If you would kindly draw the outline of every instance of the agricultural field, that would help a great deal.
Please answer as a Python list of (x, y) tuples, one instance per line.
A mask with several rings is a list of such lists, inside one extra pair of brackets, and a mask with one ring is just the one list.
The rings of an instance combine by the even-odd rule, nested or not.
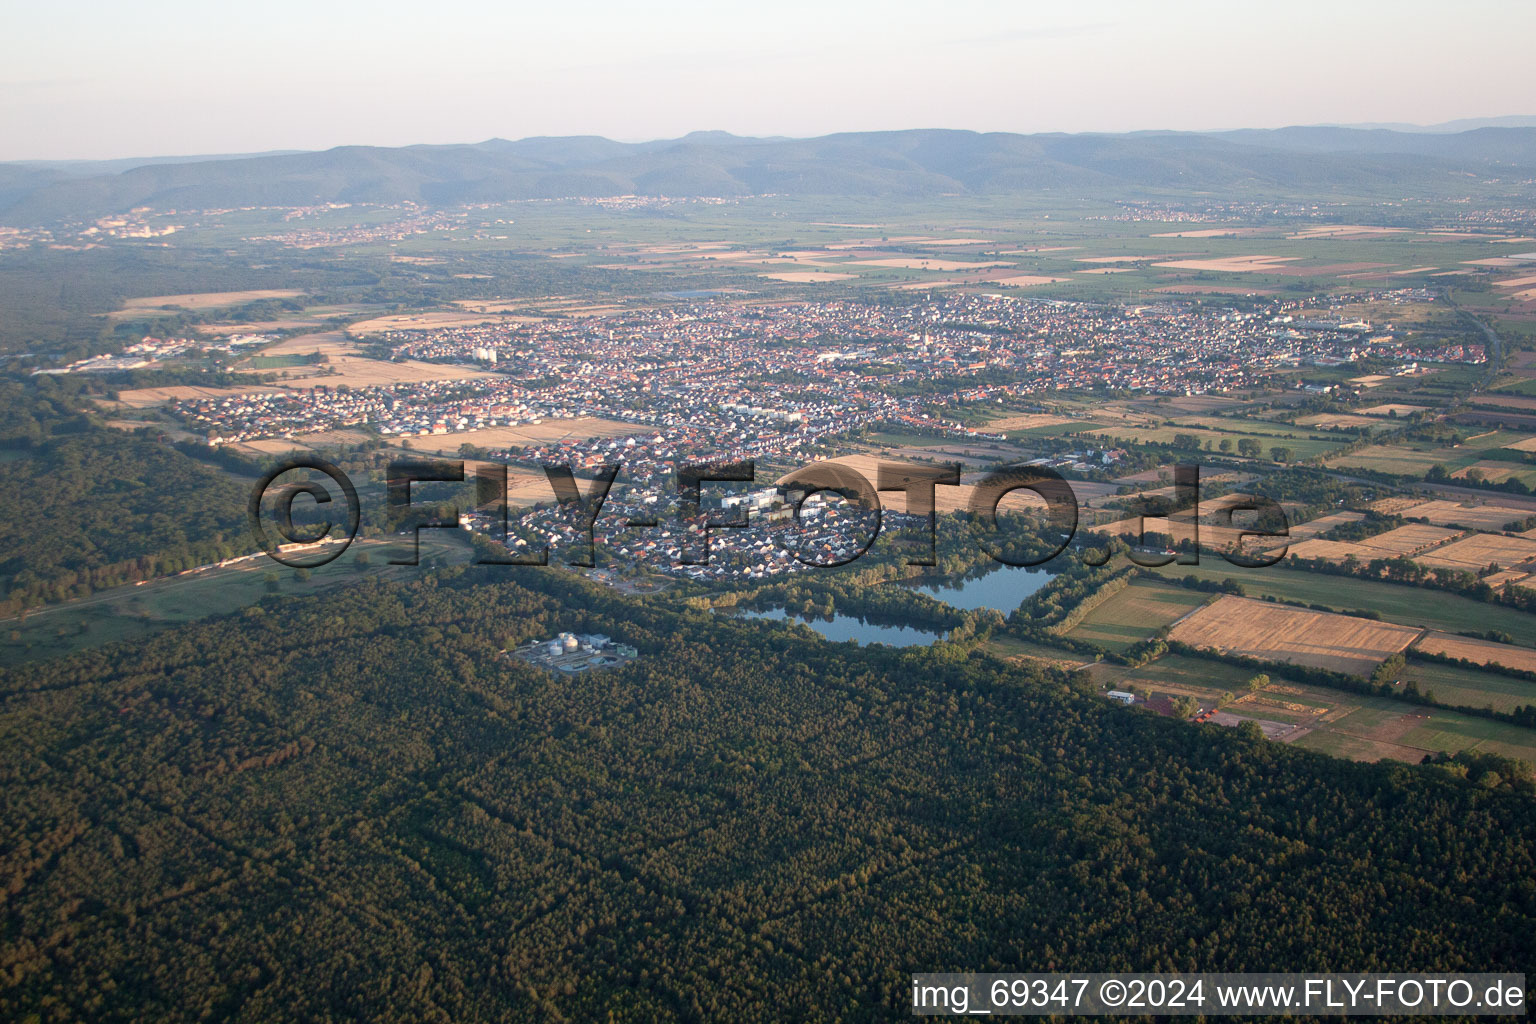
[(347, 332), (350, 336), (361, 338), (390, 331), (417, 330), (468, 327), (498, 322), (501, 318), (494, 315), (441, 311), (425, 311), (412, 313), (394, 314), (356, 322), (347, 326)]
[(1379, 613), (1385, 620), (1415, 627), (1440, 629), (1450, 632), (1497, 630), (1512, 635), (1521, 644), (1536, 644), (1536, 616), (1499, 605), (1477, 601), (1458, 595), (1381, 581), (1312, 573), (1279, 565), (1261, 568), (1241, 568), (1220, 559), (1202, 559), (1200, 566), (1166, 566), (1154, 571), (1172, 578), (1191, 576), (1204, 581), (1234, 580), (1250, 595), (1320, 605), (1343, 611), (1366, 609)]
[(1122, 651), (1146, 639), (1199, 606), (1208, 595), (1169, 586), (1151, 580), (1137, 579), (1090, 612), (1083, 620), (1065, 634), (1070, 637), (1099, 644), (1112, 651)]
[[(1186, 517), (1171, 519), (1167, 517), (1146, 516), (1121, 519), (1088, 527), (1092, 532), (1124, 538), (1131, 543), (1138, 543), (1140, 537), (1149, 534), (1164, 534), (1179, 542), (1190, 538), (1195, 527)], [(1245, 553), (1254, 556), (1275, 544), (1274, 538), (1249, 535), (1245, 538), (1243, 526), (1240, 519), (1236, 527), (1213, 525), (1202, 521), (1198, 526), (1199, 543), (1202, 551), (1213, 554), (1240, 549)]]
[(1461, 536), (1461, 530), (1418, 524), (1410, 524), (1356, 541), (1334, 541), (1318, 539), (1308, 539), (1290, 547), (1289, 554), (1302, 559), (1323, 559), (1340, 562), (1352, 557), (1358, 561), (1367, 562), (1379, 559), (1415, 556)]
[(151, 296), (126, 299), (117, 315), (139, 315), (147, 312), (162, 311), (191, 310), (197, 311), (243, 305), (263, 300), (288, 299), (301, 297), (304, 292), (293, 290), (269, 289)]
[(1345, 758), (1368, 761), (1390, 759), (1414, 764), (1433, 754), (1471, 750), (1536, 761), (1536, 731), (1511, 724), (1425, 706), (1411, 705), (1388, 698), (1360, 696), (1309, 686), (1304, 692), (1333, 700), (1334, 712), (1292, 742), (1298, 747)]
[[(1228, 442), (1231, 453), (1236, 454), (1238, 441), (1249, 438), (1261, 444), (1261, 459), (1269, 459), (1272, 448), (1288, 448), (1293, 460), (1307, 459), (1326, 454), (1355, 441), (1354, 437), (1343, 435), (1328, 435), (1318, 431), (1281, 425), (1289, 429), (1290, 435), (1245, 429), (1245, 420), (1232, 420), (1230, 426), (1224, 424), (1219, 428), (1204, 426), (1138, 426), (1129, 424), (1108, 426), (1083, 432), (1106, 441), (1138, 445), (1152, 444), (1173, 445), (1179, 435), (1187, 435), (1197, 439), (1203, 449), (1219, 451), (1222, 441)], [(1210, 422), (1222, 423), (1219, 419)]]
[[(1513, 463), (1504, 463), (1488, 457), (1512, 443), (1530, 436), (1527, 432), (1496, 430), (1470, 437), (1459, 446), (1439, 446), (1427, 444), (1387, 444), (1375, 445), (1329, 459), (1326, 464), (1333, 469), (1360, 469), (1399, 475), (1423, 477), (1434, 465), (1440, 465), (1454, 475), (1471, 469), (1481, 463), (1492, 464), (1492, 471), (1505, 472), (1524, 478), (1527, 473), (1536, 478), (1536, 470)], [(1485, 476), (1491, 472), (1486, 466), (1483, 470)]]
[[(264, 557), (223, 568), (214, 568), (105, 590), (81, 599), (32, 612), (23, 619), (0, 620), (0, 668), (50, 658), (119, 641), (135, 641), (182, 623), (235, 612), (274, 593), (287, 598), (307, 596), (376, 576), (402, 580), (422, 571), (419, 567), (389, 565), (390, 559), (410, 557), (410, 541), (359, 539), (335, 560), (309, 571), (309, 579)], [(470, 550), (455, 538), (441, 536), (443, 531), (427, 531), (421, 536), (421, 566), (467, 561)], [(268, 581), (273, 575), (277, 583), (274, 591)], [(367, 557), (367, 564), (359, 564), (359, 555)]]
[(1410, 651), (1410, 659), (1400, 678), (1405, 684), (1411, 680), (1422, 694), (1432, 695), (1435, 701), (1459, 707), (1488, 708), (1505, 714), (1523, 706), (1536, 705), (1536, 683), (1492, 672), (1446, 665), (1413, 659)]
[[(1372, 761), (1386, 759), (1415, 763), (1434, 753), (1476, 749), (1529, 759), (1536, 756), (1536, 730), (1379, 696), (1368, 696), (1297, 682), (1275, 673), (1264, 688), (1250, 694), (1245, 686), (1251, 672), (1211, 659), (1170, 654), (1146, 666), (1132, 668), (1101, 662), (1088, 667), (1089, 675), (1102, 687), (1152, 693), (1154, 697), (1184, 695), (1196, 698), (1204, 708), (1217, 709), (1213, 724), (1231, 726), (1253, 720), (1269, 738), (1348, 759)], [(1536, 684), (1478, 671), (1411, 661), (1400, 678), (1417, 682), (1421, 691), (1434, 690), (1435, 699), (1471, 707), (1492, 707), (1500, 712), (1536, 702)]]
[(1225, 693), (1239, 694), (1244, 692), (1244, 684), (1253, 674), (1247, 670), (1212, 659), (1169, 654), (1151, 663), (1134, 668), (1105, 662), (1096, 663), (1088, 669), (1094, 681), (1108, 688), (1125, 690), (1130, 689), (1194, 696), (1208, 706), (1220, 704)]
[(1006, 660), (1023, 659), (1041, 662), (1063, 669), (1074, 669), (1083, 664), (1085, 659), (1082, 654), (1064, 649), (1005, 636), (990, 638), (983, 647), (987, 652)]
[(1359, 521), (1365, 518), (1363, 513), (1351, 512), (1336, 512), (1302, 523), (1291, 525), (1288, 530), (1291, 541), (1296, 542), (1316, 537), (1339, 526)]
[(1531, 510), (1513, 506), (1475, 502), (1461, 502), (1446, 500), (1435, 500), (1414, 504), (1409, 504), (1396, 510), (1396, 514), (1412, 519), (1424, 519), (1433, 524), (1444, 526), (1458, 525), (1474, 529), (1499, 532), (1509, 523), (1523, 520), (1533, 514)]
[[(294, 390), (306, 390), (319, 384), (333, 388), (343, 385), (354, 388), (403, 383), (481, 378), (495, 376), (492, 372), (466, 367), (411, 360), (379, 360), (360, 355), (357, 344), (340, 332), (325, 332), (288, 338), (264, 349), (259, 355), (268, 358), (287, 356), (321, 357), (310, 373), (296, 373), (274, 386)], [(275, 385), (253, 386), (252, 390), (269, 389)]]
[(1178, 623), (1169, 637), (1191, 646), (1265, 660), (1273, 660), (1362, 675), (1368, 674), (1385, 658), (1406, 648), (1421, 632), (1416, 628), (1333, 613), (1320, 612), (1226, 595)]
[(1477, 533), (1416, 557), (1416, 561), (1425, 565), (1463, 570), (1478, 573), (1492, 564), (1507, 569), (1536, 559), (1536, 540), (1486, 533)]
[(276, 385), (253, 385), (249, 387), (207, 387), (187, 385), (121, 390), (115, 402), (105, 399), (98, 400), (97, 404), (104, 408), (127, 409), (145, 409), (162, 405), (167, 402), (201, 398), (214, 398), (257, 393), (273, 394), (278, 392)]
[(1536, 652), (1530, 648), (1517, 646), (1445, 633), (1430, 631), (1415, 646), (1416, 650), (1452, 658), (1465, 660), (1484, 666), (1496, 666), (1526, 672), (1536, 672)]

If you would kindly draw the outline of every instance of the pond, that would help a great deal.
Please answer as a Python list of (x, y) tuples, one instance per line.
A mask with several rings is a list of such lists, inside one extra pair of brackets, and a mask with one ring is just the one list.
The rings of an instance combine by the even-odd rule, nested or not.
[(782, 607), (764, 611), (745, 610), (735, 613), (745, 618), (783, 621), (790, 620), (803, 623), (829, 640), (836, 642), (852, 640), (861, 644), (880, 643), (895, 647), (920, 646), (930, 644), (942, 638), (941, 632), (906, 626), (889, 626), (872, 624), (851, 615), (835, 614), (829, 619), (818, 615), (808, 619), (801, 616), (789, 616)]
[(994, 609), (1006, 616), (1013, 612), (1025, 599), (1039, 590), (1049, 582), (1053, 574), (1044, 568), (1020, 568), (1001, 566), (983, 575), (958, 579), (949, 578), (926, 584), (906, 584), (915, 590), (964, 611), (986, 608)]

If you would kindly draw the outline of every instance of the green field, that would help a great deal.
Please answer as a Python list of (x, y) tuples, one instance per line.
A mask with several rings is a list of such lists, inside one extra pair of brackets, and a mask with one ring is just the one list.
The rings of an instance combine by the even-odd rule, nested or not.
[(1328, 713), (1319, 715), (1309, 710), (1295, 712), (1260, 704), (1237, 704), (1227, 708), (1246, 717), (1298, 725), (1310, 730), (1289, 742), (1301, 748), (1359, 760), (1392, 759), (1415, 763), (1434, 753), (1478, 750), (1526, 760), (1536, 760), (1536, 730), (1464, 714), (1376, 696), (1367, 696), (1309, 685), (1268, 687), (1258, 696), (1294, 703), (1306, 708), (1325, 708)]
[(1509, 633), (1517, 644), (1536, 647), (1536, 616), (1503, 606), (1476, 601), (1455, 594), (1357, 578), (1317, 574), (1278, 566), (1252, 569), (1232, 565), (1218, 556), (1203, 555), (1199, 566), (1169, 566), (1154, 570), (1175, 579), (1194, 574), (1198, 579), (1216, 581), (1232, 579), (1242, 585), (1248, 596), (1277, 598), (1323, 605), (1340, 611), (1375, 610), (1387, 621), (1460, 633), (1494, 630)]
[(1094, 680), (1119, 689), (1131, 688), (1186, 693), (1203, 699), (1208, 706), (1217, 703), (1225, 692), (1243, 693), (1243, 684), (1255, 673), (1214, 659), (1169, 654), (1150, 664), (1134, 668), (1105, 662), (1093, 667)]
[(1536, 396), (1536, 379), (1530, 378), (1519, 378), (1500, 383), (1493, 389), (1502, 393), (1530, 396)]
[[(274, 594), (286, 597), (305, 597), (372, 576), (400, 579), (416, 572), (414, 567), (388, 565), (388, 559), (408, 556), (407, 540), (360, 540), (334, 561), (310, 571), (309, 580), (301, 580), (295, 570), (263, 558), (234, 566), (104, 590), (85, 598), (33, 612), (24, 619), (0, 620), (0, 667), (41, 660), (118, 641), (141, 639), (174, 625), (236, 611)], [(426, 535), (421, 543), (423, 567), (438, 559), (463, 558), (461, 545)], [(268, 589), (268, 574), (277, 576), (277, 590)], [(366, 552), (369, 563), (361, 566), (356, 557)]]
[(1491, 672), (1421, 661), (1410, 661), (1400, 678), (1414, 681), (1422, 693), (1431, 693), (1437, 702), (1460, 707), (1487, 708), (1501, 712), (1510, 712), (1521, 706), (1536, 705), (1536, 682), (1505, 676)]
[[(1205, 708), (1217, 707), (1241, 718), (1306, 729), (1299, 737), (1286, 740), (1299, 747), (1357, 760), (1395, 759), (1414, 763), (1433, 753), (1476, 749), (1536, 761), (1536, 730), (1385, 697), (1369, 696), (1290, 681), (1279, 675), (1272, 676), (1270, 685), (1246, 700), (1245, 684), (1252, 672), (1214, 659), (1169, 655), (1136, 669), (1102, 662), (1091, 667), (1090, 674), (1100, 686), (1151, 692), (1158, 695), (1186, 694), (1198, 698)], [(1418, 679), (1421, 688), (1434, 688), (1437, 699), (1478, 706), (1503, 699), (1509, 705), (1536, 702), (1536, 685), (1479, 672), (1414, 662), (1403, 677)], [(1236, 695), (1236, 703), (1222, 704), (1224, 692)], [(1524, 700), (1512, 699), (1523, 690)]]
[(1536, 762), (1536, 731), (1452, 711), (1410, 705), (1384, 698), (1339, 694), (1339, 705), (1357, 708), (1294, 741), (1296, 746), (1338, 756), (1364, 760), (1388, 758), (1414, 763), (1431, 754), (1473, 750)]
[(261, 370), (287, 368), (312, 365), (316, 365), (320, 360), (312, 355), (300, 354), (290, 355), (257, 355), (250, 357), (247, 361), (247, 366), (252, 369)]
[(1306, 459), (1330, 452), (1357, 439), (1340, 435), (1332, 435), (1282, 424), (1272, 426), (1285, 427), (1296, 436), (1289, 437), (1256, 430), (1250, 431), (1242, 429), (1243, 421), (1234, 419), (1230, 428), (1213, 429), (1195, 426), (1167, 426), (1149, 427), (1117, 425), (1089, 432), (1107, 440), (1113, 439), (1132, 444), (1172, 444), (1179, 434), (1192, 435), (1200, 440), (1202, 447), (1219, 451), (1222, 440), (1229, 441), (1232, 453), (1236, 454), (1238, 441), (1249, 437), (1262, 445), (1262, 458), (1269, 459), (1271, 447), (1290, 448), (1293, 460)]
[[(1328, 467), (1345, 469), (1356, 468), (1402, 475), (1423, 476), (1434, 465), (1441, 465), (1451, 472), (1471, 466), (1482, 460), (1497, 460), (1499, 451), (1507, 445), (1531, 436), (1529, 432), (1496, 430), (1470, 438), (1459, 446), (1439, 446), (1427, 444), (1393, 444), (1375, 445), (1328, 460)], [(1511, 468), (1524, 473), (1524, 468), (1512, 463)]]
[(1064, 649), (1005, 636), (990, 638), (984, 646), (987, 651), (1001, 658), (1007, 659), (1020, 657), (1033, 659), (1063, 666), (1075, 666), (1089, 659), (1080, 653)]
[(1143, 579), (1137, 579), (1094, 609), (1065, 635), (1100, 645), (1111, 651), (1120, 652), (1148, 638), (1159, 629), (1168, 625), (1205, 601), (1208, 595)]
[(1091, 433), (1102, 429), (1102, 424), (1086, 420), (1076, 421), (1004, 431), (1004, 436), (1012, 440), (1026, 440), (1045, 437), (1057, 437), (1080, 432)]
[(1295, 440), (1305, 440), (1312, 437), (1324, 438), (1329, 443), (1342, 444), (1358, 440), (1354, 436), (1302, 425), (1236, 416), (1205, 416), (1201, 417), (1179, 417), (1170, 424), (1175, 427), (1189, 426), (1235, 434), (1278, 438), (1277, 443), (1290, 443)]

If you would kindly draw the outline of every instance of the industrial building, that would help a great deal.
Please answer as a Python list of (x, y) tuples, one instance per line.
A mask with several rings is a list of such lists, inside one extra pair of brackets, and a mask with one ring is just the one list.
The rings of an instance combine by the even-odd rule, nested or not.
[(636, 658), (638, 652), (630, 645), (613, 642), (608, 636), (601, 634), (577, 634), (562, 632), (552, 639), (532, 643), (504, 652), (523, 661), (553, 671), (571, 674), (597, 669), (618, 667)]

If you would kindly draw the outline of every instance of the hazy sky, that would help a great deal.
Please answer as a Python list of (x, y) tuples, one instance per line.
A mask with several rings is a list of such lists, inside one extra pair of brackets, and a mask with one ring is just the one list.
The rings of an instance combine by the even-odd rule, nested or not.
[(478, 141), (497, 136), (596, 134), (628, 140), (676, 136), (697, 129), (803, 136), (846, 130), (948, 127), (1025, 132), (1260, 127), (1329, 122), (1401, 121), (1431, 123), (1462, 117), (1536, 113), (1536, 78), (1530, 71), (1536, 4), (1525, 0), (1389, 0), (1044, 3), (970, 0), (778, 0), (766, 3), (475, 2), (142, 0), (136, 3), (65, 0), (28, 5), (10, 0), (0, 43), (0, 159), (112, 157)]

